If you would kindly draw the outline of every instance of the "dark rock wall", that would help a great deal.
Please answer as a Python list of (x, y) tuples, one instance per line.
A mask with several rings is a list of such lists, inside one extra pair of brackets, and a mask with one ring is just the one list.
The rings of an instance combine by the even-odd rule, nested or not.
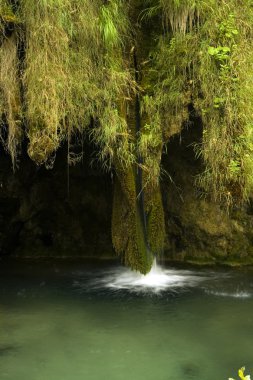
[(89, 151), (84, 154), (84, 163), (69, 168), (69, 177), (67, 166), (67, 152), (63, 147), (58, 153), (53, 170), (48, 170), (43, 167), (36, 167), (28, 157), (22, 157), (19, 167), (13, 174), (9, 158), (2, 153), (0, 160), (0, 251), (1, 255), (13, 255), (34, 257), (47, 256), (61, 257), (68, 256), (100, 256), (104, 257), (112, 256), (112, 248), (110, 235), (112, 184), (110, 175), (100, 171), (96, 165), (90, 166)]
[[(0, 256), (13, 255), (23, 257), (96, 257), (105, 258), (115, 257), (111, 241), (111, 223), (113, 176), (100, 170), (98, 164), (91, 165), (92, 157), (92, 150), (89, 146), (85, 148), (84, 162), (70, 168), (68, 177), (66, 147), (59, 150), (53, 170), (48, 170), (43, 167), (36, 167), (28, 157), (23, 156), (17, 170), (13, 173), (9, 157), (2, 152), (0, 158)], [(200, 126), (193, 125), (184, 129), (183, 133), (172, 138), (163, 157), (164, 174), (162, 180), (167, 235), (164, 258), (179, 261), (188, 261), (196, 263), (212, 263), (247, 264), (252, 263), (253, 251), (253, 208), (250, 204), (243, 209), (238, 208), (229, 214), (206, 198), (202, 197), (194, 185), (194, 179), (201, 169), (201, 164), (195, 157), (192, 142), (197, 142), (201, 133)]]
[(201, 163), (196, 157), (194, 150), (194, 144), (199, 142), (201, 134), (201, 125), (198, 121), (184, 129), (181, 135), (174, 136), (167, 148), (167, 153), (163, 158), (163, 164), (171, 178), (164, 176), (163, 191), (166, 216), (167, 239), (166, 244), (166, 256), (173, 260), (186, 261), (197, 263), (226, 263), (232, 265), (244, 263), (251, 264), (253, 256), (253, 213), (250, 204), (242, 208), (236, 208), (228, 212), (217, 205), (201, 194), (200, 189), (196, 189), (195, 182), (196, 175), (202, 170)]

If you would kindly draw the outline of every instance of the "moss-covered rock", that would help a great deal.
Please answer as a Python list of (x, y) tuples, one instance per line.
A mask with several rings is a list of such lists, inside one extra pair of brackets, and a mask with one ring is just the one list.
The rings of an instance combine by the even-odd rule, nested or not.
[(164, 181), (163, 190), (166, 207), (166, 252), (165, 257), (171, 260), (191, 262), (197, 264), (213, 264), (217, 263), (229, 265), (236, 265), (251, 264), (253, 256), (253, 236), (252, 232), (253, 222), (253, 215), (250, 205), (241, 206), (229, 211), (223, 208), (198, 192), (194, 185), (194, 181), (195, 177), (201, 169), (201, 162), (194, 157), (193, 141), (198, 142), (201, 126), (195, 119), (195, 125), (188, 129), (185, 129), (180, 137), (175, 137), (168, 146), (169, 155), (164, 156), (164, 164), (170, 175), (173, 182), (169, 180)]

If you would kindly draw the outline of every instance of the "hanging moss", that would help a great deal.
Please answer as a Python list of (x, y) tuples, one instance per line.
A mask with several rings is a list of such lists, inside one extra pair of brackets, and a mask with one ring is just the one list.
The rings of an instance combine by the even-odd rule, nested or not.
[(6, 0), (1, 0), (0, 3), (0, 111), (2, 118), (0, 122), (1, 128), (0, 134), (5, 150), (10, 153), (13, 165), (13, 169), (15, 169), (16, 159), (22, 138), (21, 119), (21, 107), (20, 84), (19, 71), (18, 48), (18, 40), (19, 36), (14, 26), (19, 24), (19, 19), (14, 13), (10, 3)]
[(68, 49), (69, 39), (67, 27), (68, 19), (68, 2), (64, 2), (59, 0), (53, 1), (41, 1), (21, 0), (21, 15), (25, 25), (25, 36), (26, 52), (25, 71), (23, 79), (25, 89), (25, 93), (27, 126), (27, 133), (30, 143), (28, 150), (30, 157), (40, 164), (46, 162), (50, 156), (59, 146), (61, 139), (61, 125), (66, 115), (66, 98), (69, 97), (70, 89), (68, 74)]
[(5, 149), (10, 153), (13, 165), (14, 169), (18, 153), (19, 147), (22, 140), (21, 117), (21, 108), (20, 87), (20, 83), (18, 75), (18, 62), (17, 41), (17, 37), (14, 32), (10, 37), (5, 37), (0, 48), (0, 112), (4, 117), (1, 123), (1, 131), (2, 139)]
[[(101, 147), (101, 157), (111, 163), (113, 152), (116, 148), (125, 152), (128, 138), (125, 125), (118, 115), (117, 104), (119, 98), (127, 97), (132, 86), (131, 77), (123, 63), (122, 52), (124, 42), (123, 33), (127, 33), (127, 24), (123, 15), (121, 1), (110, 2), (108, 6), (102, 5), (101, 1), (81, 1), (75, 0), (39, 1), (21, 0), (21, 14), (25, 24), (26, 68), (23, 80), (25, 87), (28, 128), (28, 136), (30, 140), (29, 155), (40, 164), (47, 161), (50, 156), (57, 148), (63, 139), (70, 137), (77, 129), (82, 132), (86, 129), (90, 122), (91, 117), (99, 119), (99, 128), (95, 130), (93, 136)], [(46, 135), (50, 146), (46, 149), (40, 149), (39, 145), (43, 143), (42, 135)], [(39, 154), (36, 153), (36, 146), (39, 150)]]
[(11, 1), (0, 0), (0, 90), (1, 134), (4, 147), (11, 155), (14, 166), (23, 136), (29, 138), (28, 153), (37, 164), (52, 167), (57, 149), (63, 141), (68, 141), (68, 163), (75, 163), (81, 159), (71, 151), (72, 141), (79, 135), (88, 134), (99, 147), (99, 158), (105, 169), (116, 171), (116, 177), (112, 226), (112, 236), (115, 249), (127, 265), (144, 273), (151, 269), (152, 255), (162, 251), (165, 232), (160, 182), (162, 177), (161, 158), (166, 152), (165, 147), (171, 136), (180, 132), (189, 120), (189, 103), (203, 120), (203, 136), (201, 144), (195, 146), (197, 154), (202, 159), (205, 170), (196, 180), (199, 190), (228, 206), (247, 200), (253, 185), (253, 135), (252, 129), (253, 55), (252, 36), (253, 8), (250, 0), (225, 2), (218, 0), (131, 0), (127, 2), (120, 0), (21, 0), (13, 7)]
[(100, 131), (97, 135), (100, 143), (103, 162), (107, 156), (109, 161), (109, 165), (115, 161), (113, 156), (117, 156), (117, 160), (126, 168), (130, 167), (135, 160), (132, 142), (133, 138), (127, 122), (127, 110), (134, 98), (134, 94), (136, 90), (136, 84), (131, 71), (131, 65), (129, 51), (129, 47), (131, 39), (131, 29), (129, 17), (129, 6), (120, 0), (109, 2), (101, 7), (100, 17), (101, 21), (100, 26), (104, 44), (104, 66), (106, 69), (106, 75), (102, 82), (103, 90), (102, 108), (100, 111)]
[(180, 124), (187, 119), (186, 107), (190, 102), (194, 104), (196, 111), (201, 115), (204, 127), (203, 134), (203, 143), (196, 147), (197, 154), (202, 157), (205, 165), (205, 172), (197, 178), (197, 184), (205, 192), (213, 197), (213, 199), (229, 206), (247, 199), (252, 189), (252, 146), (251, 126), (252, 104), (250, 95), (252, 90), (252, 30), (251, 26), (253, 18), (251, 2), (247, 1), (238, 3), (237, 1), (223, 2), (216, 0), (207, 2), (200, 0), (148, 0), (145, 13), (148, 18), (160, 14), (163, 21), (164, 34), (160, 39), (156, 49), (156, 64), (159, 71), (154, 104), (171, 124), (164, 127), (164, 138), (170, 137), (172, 132), (180, 128)]
[(200, 62), (196, 72), (200, 87), (201, 94), (195, 102), (197, 108), (201, 114), (204, 122), (203, 143), (199, 151), (204, 160), (206, 167), (204, 174), (199, 178), (199, 184), (211, 193), (215, 200), (225, 201), (228, 206), (246, 199), (252, 189), (252, 163), (251, 159), (252, 153), (252, 139), (250, 126), (252, 122), (252, 104), (251, 100), (252, 82), (252, 30), (251, 25), (253, 18), (252, 8), (247, 1), (239, 4), (235, 0), (221, 6), (221, 5), (214, 1), (211, 8), (201, 15), (205, 20), (199, 32), (200, 36), (199, 54)]
[(0, 29), (2, 33), (4, 33), (7, 26), (11, 24), (16, 24), (20, 22), (19, 18), (14, 14), (11, 4), (8, 0), (0, 0)]

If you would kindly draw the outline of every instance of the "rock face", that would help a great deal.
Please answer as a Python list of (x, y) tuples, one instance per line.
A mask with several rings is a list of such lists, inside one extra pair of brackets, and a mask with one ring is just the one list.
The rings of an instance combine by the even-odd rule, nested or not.
[[(90, 147), (85, 149), (84, 163), (69, 168), (69, 192), (68, 188), (68, 175), (65, 148), (59, 151), (53, 170), (36, 167), (27, 157), (23, 157), (17, 170), (13, 173), (9, 158), (2, 152), (0, 158), (0, 256), (11, 255), (22, 257), (87, 257), (110, 258), (115, 257), (111, 241), (111, 222), (113, 177), (108, 173), (102, 172), (97, 165), (90, 166)], [(167, 236), (164, 257), (174, 261), (185, 261), (203, 264), (208, 263), (249, 264), (253, 262), (253, 207), (238, 208), (229, 214), (220, 207), (198, 193), (194, 183), (194, 178), (201, 169), (201, 163), (196, 160), (192, 143), (198, 141), (199, 131), (197, 126), (185, 130), (181, 135), (173, 137), (163, 158), (163, 166), (167, 174), (163, 175), (163, 193)]]
[(62, 149), (59, 153), (53, 170), (48, 170), (36, 167), (27, 157), (23, 157), (20, 163), (20, 167), (13, 174), (8, 156), (1, 155), (0, 164), (0, 224), (1, 238), (0, 249), (1, 255), (12, 255), (24, 257), (73, 257), (101, 257), (112, 256), (112, 248), (110, 234), (111, 212), (111, 177), (85, 163), (69, 168), (69, 180), (66, 159), (66, 150)]
[(252, 263), (253, 253), (253, 235), (252, 231), (253, 223), (253, 211), (250, 205), (228, 212), (199, 193), (194, 184), (195, 176), (203, 169), (200, 162), (195, 158), (193, 143), (198, 141), (199, 127), (194, 126), (191, 128), (185, 129), (181, 136), (175, 136), (168, 146), (168, 152), (164, 158), (164, 166), (171, 178), (165, 180), (163, 189), (166, 217), (167, 238), (166, 245), (166, 257), (178, 261), (186, 261), (196, 263), (226, 263), (231, 265)]

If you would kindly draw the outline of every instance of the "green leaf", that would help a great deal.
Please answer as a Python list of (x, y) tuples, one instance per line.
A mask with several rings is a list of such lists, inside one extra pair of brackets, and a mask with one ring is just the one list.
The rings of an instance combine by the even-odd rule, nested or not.
[(220, 47), (218, 48), (224, 52), (230, 52), (230, 48), (226, 46), (224, 47)]
[(212, 56), (216, 55), (218, 51), (216, 50), (218, 49), (211, 46), (208, 48), (208, 54)]

